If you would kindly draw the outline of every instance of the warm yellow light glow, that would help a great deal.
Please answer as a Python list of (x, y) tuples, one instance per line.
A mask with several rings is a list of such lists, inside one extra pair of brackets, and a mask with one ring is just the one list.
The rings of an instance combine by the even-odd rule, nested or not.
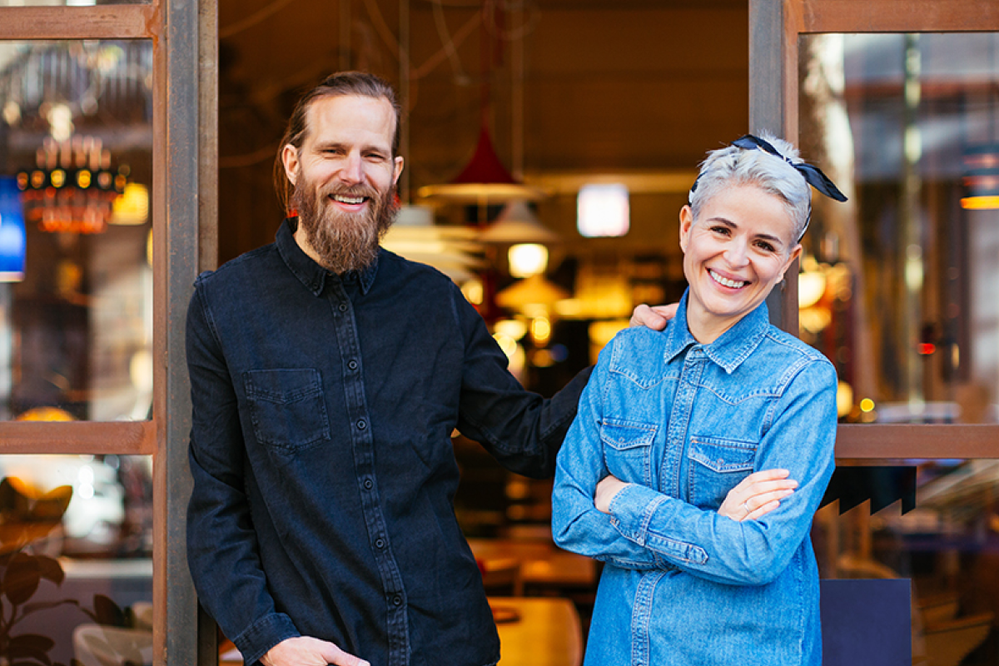
[(473, 279), (466, 282), (462, 285), (461, 290), (467, 300), (474, 305), (480, 305), (484, 299), (484, 287), (482, 281), (477, 279)]
[(113, 205), (113, 212), (109, 222), (118, 225), (142, 225), (148, 220), (149, 204), (148, 188), (144, 185), (137, 183), (127, 183), (124, 188), (124, 192), (115, 199)]
[(854, 396), (852, 386), (846, 382), (840, 381), (837, 386), (837, 412), (839, 417), (843, 417), (849, 414), (853, 407)]
[(872, 412), (875, 408), (875, 404), (873, 400), (869, 398), (863, 398), (860, 403), (860, 407), (863, 412)]
[(523, 320), (517, 319), (504, 319), (496, 322), (494, 326), (494, 332), (499, 335), (503, 335), (515, 340), (521, 339), (527, 332), (527, 325)]
[(551, 324), (548, 318), (544, 317), (537, 317), (532, 320), (530, 330), (532, 340), (535, 346), (542, 347), (546, 345), (550, 339), (551, 333)]
[(508, 251), (509, 269), (511, 276), (518, 278), (523, 278), (543, 273), (547, 267), (548, 257), (548, 250), (544, 245), (536, 244), (518, 244), (510, 247)]
[(800, 273), (798, 277), (798, 297), (799, 309), (809, 308), (818, 302), (825, 292), (826, 286), (826, 278), (824, 273), (819, 270)]
[(960, 201), (962, 208), (970, 210), (986, 210), (999, 209), (999, 195), (991, 195), (989, 196), (975, 196), (962, 198)]
[(509, 360), (512, 359), (518, 345), (517, 344), (516, 340), (506, 335), (495, 333), (493, 336), (499, 346)]

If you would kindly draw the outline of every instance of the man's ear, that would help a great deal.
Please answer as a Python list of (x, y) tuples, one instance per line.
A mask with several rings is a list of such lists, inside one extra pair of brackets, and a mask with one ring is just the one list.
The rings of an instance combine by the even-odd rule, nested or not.
[(286, 144), (282, 151), (281, 156), (286, 175), (291, 184), (295, 186), (299, 165), (298, 149), (290, 144)]
[(404, 158), (401, 156), (397, 156), (394, 158), (393, 177), (393, 185), (397, 184), (400, 176), (404, 168)]

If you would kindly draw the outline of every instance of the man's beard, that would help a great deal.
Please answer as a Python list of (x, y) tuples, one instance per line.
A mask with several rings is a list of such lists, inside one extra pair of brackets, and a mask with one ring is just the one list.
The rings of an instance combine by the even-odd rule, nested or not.
[[(334, 186), (324, 189), (305, 180), (299, 171), (298, 185), (292, 194), (291, 203), (298, 212), (298, 222), (323, 267), (336, 274), (362, 270), (373, 264), (377, 256), (380, 242), (395, 220), (399, 205), (396, 199), (394, 186), (381, 193), (373, 188), (365, 186)], [(339, 210), (329, 198), (333, 194), (368, 198), (368, 204), (363, 214), (352, 214)]]

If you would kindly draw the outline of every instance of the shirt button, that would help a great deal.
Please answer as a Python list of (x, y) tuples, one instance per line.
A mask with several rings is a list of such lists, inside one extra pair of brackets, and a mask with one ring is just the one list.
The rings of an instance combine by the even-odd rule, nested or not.
[(363, 483), (363, 487), (368, 490), (371, 490), (373, 486), (373, 483), (371, 479), (365, 479)]
[(367, 426), (366, 421), (362, 420), (359, 420), (356, 425), (359, 430), (365, 430)]
[(385, 543), (384, 539), (380, 538), (376, 539), (375, 544), (376, 548), (381, 549), (385, 548)]
[(358, 364), (356, 360), (350, 360), (348, 363), (348, 368), (353, 371), (357, 369), (358, 368)]
[(403, 601), (402, 597), (398, 595), (397, 595), (393, 597), (392, 601), (393, 605), (397, 606), (397, 607), (402, 605)]
[(342, 312), (346, 312), (348, 308), (347, 304), (345, 303), (341, 303), (338, 307), (339, 311)]

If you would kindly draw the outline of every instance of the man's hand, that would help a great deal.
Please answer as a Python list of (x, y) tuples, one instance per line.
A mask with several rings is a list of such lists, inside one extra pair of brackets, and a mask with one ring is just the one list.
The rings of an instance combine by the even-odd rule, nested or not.
[(645, 326), (654, 330), (663, 330), (668, 322), (675, 316), (678, 307), (678, 303), (674, 303), (669, 305), (651, 306), (643, 304), (636, 307), (630, 321), (630, 326)]
[(612, 475), (608, 475), (596, 485), (594, 503), (596, 508), (603, 513), (610, 514), (609, 506), (613, 498), (618, 492), (629, 484), (618, 479)]
[(772, 469), (754, 473), (746, 477), (728, 493), (717, 513), (738, 522), (757, 519), (779, 507), (780, 500), (792, 494), (798, 482), (787, 478), (790, 471), (782, 469)]
[(286, 639), (269, 650), (260, 660), (264, 666), (326, 666), (330, 664), (338, 666), (370, 666), (369, 662), (347, 653), (332, 643), (315, 638), (302, 636)]

